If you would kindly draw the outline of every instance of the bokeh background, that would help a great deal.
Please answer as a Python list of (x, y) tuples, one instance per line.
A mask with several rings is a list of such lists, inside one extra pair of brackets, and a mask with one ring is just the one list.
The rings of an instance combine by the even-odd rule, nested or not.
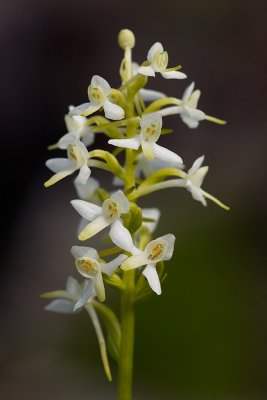
[[(192, 200), (188, 192), (175, 189), (146, 198), (142, 205), (159, 206), (163, 215), (157, 233), (173, 232), (177, 238), (174, 259), (167, 264), (168, 274), (161, 297), (154, 296), (137, 307), (135, 367), (135, 399), (206, 399), (244, 399), (255, 400), (267, 398), (267, 335), (266, 208), (266, 71), (267, 9), (265, 1), (227, 0), (180, 1), (50, 0), (39, 2), (31, 0), (2, 0), (0, 4), (1, 100), (1, 169), (2, 175), (1, 205), (2, 254), (1, 273), (1, 356), (0, 397), (6, 400), (55, 400), (116, 399), (116, 366), (112, 364), (114, 382), (110, 385), (105, 379), (100, 362), (95, 334), (86, 315), (64, 316), (43, 312), (44, 301), (37, 296), (44, 291), (62, 288), (68, 275), (77, 276), (69, 249), (77, 241), (75, 229), (78, 219), (68, 201), (76, 196), (70, 178), (47, 190), (41, 185), (50, 175), (43, 162), (51, 156), (45, 148), (65, 133), (63, 117), (69, 104), (79, 104), (86, 101), (86, 88), (93, 74), (104, 76), (114, 88), (120, 84), (118, 70), (122, 53), (116, 43), (117, 33), (122, 28), (131, 28), (136, 34), (135, 61), (142, 62), (153, 42), (161, 41), (170, 54), (170, 66), (181, 63), (189, 78), (185, 81), (149, 80), (149, 86), (179, 97), (192, 79), (201, 90), (200, 108), (210, 114), (228, 120), (225, 128), (204, 121), (197, 131), (191, 131), (175, 116), (168, 120), (176, 133), (163, 138), (161, 142), (182, 156), (188, 167), (197, 156), (205, 154), (210, 170), (204, 184), (205, 189), (232, 206), (228, 213), (210, 203), (207, 208)], [(103, 174), (104, 186), (110, 187), (110, 176)], [(110, 300), (117, 307), (116, 295), (110, 291)], [(96, 146), (102, 146), (102, 139), (97, 139)]]

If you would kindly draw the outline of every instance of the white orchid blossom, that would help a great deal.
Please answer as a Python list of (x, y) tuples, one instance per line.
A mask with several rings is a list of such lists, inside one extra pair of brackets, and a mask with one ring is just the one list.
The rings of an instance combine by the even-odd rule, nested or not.
[(80, 115), (87, 116), (95, 112), (103, 107), (106, 118), (113, 120), (119, 120), (123, 119), (125, 115), (122, 107), (113, 103), (109, 99), (111, 92), (111, 88), (107, 81), (103, 78), (97, 75), (94, 75), (88, 88), (88, 95), (90, 102), (84, 103), (77, 107), (71, 110), (70, 115)]
[(73, 106), (69, 106), (69, 114), (65, 115), (65, 123), (68, 131), (65, 135), (61, 137), (56, 146), (61, 149), (67, 149), (68, 145), (73, 143), (78, 140), (81, 140), (86, 147), (94, 143), (95, 138), (95, 134), (93, 133), (91, 129), (88, 125), (87, 118), (83, 116), (79, 115), (70, 115), (74, 108)]
[(75, 259), (75, 264), (78, 271), (81, 275), (88, 279), (93, 281), (93, 285), (94, 289), (99, 301), (103, 302), (105, 299), (105, 290), (103, 281), (102, 272), (110, 276), (121, 264), (127, 257), (125, 254), (121, 254), (111, 261), (107, 263), (103, 262), (100, 262), (98, 252), (93, 248), (81, 246), (74, 246), (71, 248), (71, 252)]
[(133, 255), (122, 262), (121, 267), (125, 271), (143, 266), (146, 266), (142, 273), (146, 278), (152, 290), (159, 295), (161, 294), (161, 286), (156, 267), (157, 262), (162, 261), (169, 260), (172, 256), (174, 248), (175, 236), (172, 234), (165, 235), (149, 242), (143, 252), (133, 244), (133, 240), (128, 230), (124, 226), (119, 235), (114, 235), (111, 240), (119, 247), (124, 250), (131, 253)]
[(175, 153), (157, 144), (156, 143), (159, 138), (161, 133), (162, 123), (162, 119), (161, 115), (157, 112), (149, 114), (143, 115), (140, 121), (141, 130), (139, 134), (133, 138), (125, 139), (110, 139), (108, 143), (118, 147), (127, 148), (138, 150), (141, 145), (145, 157), (149, 160), (158, 159), (168, 162), (173, 163), (183, 163), (182, 158)]
[(204, 196), (205, 192), (201, 189), (201, 186), (209, 168), (208, 166), (201, 166), (204, 160), (204, 155), (195, 160), (192, 166), (188, 171), (185, 183), (185, 187), (191, 192), (192, 196), (195, 200), (200, 201), (206, 207), (207, 203)]
[(138, 67), (138, 71), (139, 73), (147, 76), (151, 76), (155, 77), (155, 73), (158, 72), (166, 79), (186, 79), (187, 75), (179, 71), (175, 71), (173, 68), (167, 69), (168, 61), (168, 54), (163, 48), (162, 43), (156, 42), (149, 50), (147, 55), (147, 59), (150, 65)]
[(80, 309), (86, 305), (94, 296), (95, 298), (95, 293), (92, 279), (90, 280), (86, 280), (81, 284), (77, 282), (77, 280), (70, 276), (67, 280), (66, 285), (66, 289), (53, 292), (50, 292), (49, 295), (54, 298), (49, 304), (45, 306), (45, 310), (61, 313), (70, 314)]
[(201, 93), (200, 90), (194, 90), (195, 83), (193, 82), (185, 89), (180, 106), (168, 107), (159, 111), (162, 116), (172, 115), (175, 114), (179, 114), (184, 123), (190, 128), (197, 128), (199, 124), (199, 121), (206, 119), (206, 114), (202, 111), (197, 108), (198, 101)]
[(46, 165), (49, 169), (56, 173), (49, 180), (44, 183), (45, 188), (54, 184), (65, 177), (74, 173), (75, 171), (80, 170), (75, 182), (79, 184), (86, 184), (87, 181), (91, 173), (91, 171), (87, 164), (88, 156), (88, 152), (84, 144), (80, 141), (75, 141), (74, 143), (67, 146), (67, 154), (68, 158), (55, 158), (47, 160)]
[(85, 240), (90, 238), (108, 226), (111, 226), (110, 232), (110, 236), (112, 239), (112, 236), (118, 234), (123, 227), (123, 225), (120, 219), (121, 214), (129, 213), (130, 208), (130, 204), (123, 192), (119, 190), (113, 194), (109, 198), (104, 201), (102, 207), (92, 203), (81, 200), (72, 200), (71, 203), (77, 212), (84, 218), (88, 221), (91, 221), (80, 233), (78, 237), (81, 240)]
[(136, 177), (142, 177), (140, 176), (148, 177), (155, 172), (160, 170), (164, 168), (173, 168), (184, 169), (184, 164), (179, 162), (172, 162), (165, 160), (156, 159), (152, 160), (148, 160), (144, 155), (143, 152), (136, 157), (137, 163), (135, 173), (136, 171)]
[(58, 313), (71, 314), (79, 309), (84, 308), (88, 313), (95, 329), (99, 345), (101, 357), (104, 369), (108, 379), (112, 380), (108, 359), (105, 339), (98, 316), (93, 306), (90, 301), (95, 297), (95, 294), (92, 279), (87, 279), (80, 285), (77, 280), (70, 276), (67, 280), (66, 285), (66, 290), (61, 290), (45, 294), (44, 297), (50, 298), (54, 298), (45, 308), (45, 310)]
[[(145, 102), (150, 102), (163, 98), (164, 98), (167, 96), (163, 93), (158, 91), (146, 89), (140, 89), (140, 91), (139, 92)], [(134, 62), (132, 64), (132, 71), (133, 75), (136, 75), (140, 66), (138, 63)]]

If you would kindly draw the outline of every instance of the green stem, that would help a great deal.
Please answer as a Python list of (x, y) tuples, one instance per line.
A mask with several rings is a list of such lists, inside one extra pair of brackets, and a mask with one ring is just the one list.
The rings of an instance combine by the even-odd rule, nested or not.
[(123, 278), (126, 289), (123, 291), (121, 299), (121, 344), (119, 362), (118, 400), (132, 400), (132, 388), (133, 366), (134, 340), (135, 315), (134, 310), (135, 282), (135, 270), (124, 271), (124, 276)]

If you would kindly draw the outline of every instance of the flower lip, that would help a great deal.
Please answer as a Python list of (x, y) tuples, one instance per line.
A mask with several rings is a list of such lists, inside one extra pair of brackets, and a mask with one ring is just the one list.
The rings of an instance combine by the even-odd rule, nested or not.
[(94, 104), (98, 104), (102, 105), (104, 102), (106, 98), (105, 94), (104, 94), (102, 89), (99, 87), (93, 87), (91, 84), (88, 88), (88, 96), (90, 101)]
[(77, 269), (81, 275), (87, 278), (92, 278), (97, 276), (100, 270), (100, 268), (99, 263), (95, 260), (89, 257), (81, 257), (76, 260), (75, 264), (77, 268)]

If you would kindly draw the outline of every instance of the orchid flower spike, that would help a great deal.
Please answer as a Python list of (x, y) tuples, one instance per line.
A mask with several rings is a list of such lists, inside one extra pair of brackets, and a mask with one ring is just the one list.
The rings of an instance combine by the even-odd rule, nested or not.
[(133, 243), (132, 237), (127, 229), (124, 226), (119, 235), (113, 236), (112, 241), (119, 247), (133, 255), (121, 263), (121, 269), (126, 270), (135, 269), (142, 266), (146, 266), (142, 273), (146, 278), (152, 290), (159, 295), (161, 294), (161, 286), (156, 267), (157, 262), (162, 261), (169, 260), (172, 256), (174, 248), (175, 236), (172, 234), (165, 235), (149, 242), (143, 251), (137, 248)]
[(68, 144), (67, 149), (67, 154), (68, 158), (55, 158), (47, 160), (46, 165), (49, 169), (56, 173), (49, 180), (44, 183), (44, 187), (49, 187), (65, 177), (72, 174), (77, 170), (80, 170), (75, 182), (79, 184), (86, 184), (87, 181), (91, 173), (91, 171), (87, 164), (88, 155), (88, 151), (83, 143), (79, 141), (75, 141), (74, 143)]
[(91, 221), (80, 233), (78, 237), (82, 241), (90, 238), (105, 228), (110, 225), (111, 226), (110, 233), (111, 238), (122, 230), (123, 225), (120, 219), (121, 214), (129, 213), (130, 208), (130, 204), (123, 192), (119, 190), (113, 194), (109, 198), (104, 201), (102, 207), (92, 203), (81, 200), (72, 200), (71, 203), (72, 205), (79, 214), (88, 221)]
[(66, 289), (52, 292), (44, 295), (44, 297), (55, 298), (44, 308), (48, 311), (52, 311), (54, 312), (61, 313), (70, 314), (80, 309), (86, 305), (91, 299), (95, 297), (95, 293), (92, 280), (85, 280), (83, 283), (79, 284), (77, 280), (70, 276), (67, 280), (66, 285)]
[(124, 118), (124, 111), (122, 107), (113, 103), (109, 99), (111, 92), (111, 88), (107, 81), (103, 78), (97, 75), (94, 75), (88, 88), (88, 95), (90, 102), (81, 104), (81, 105), (71, 110), (71, 115), (80, 115), (86, 116), (90, 115), (98, 110), (103, 107), (106, 118), (113, 120), (120, 120)]
[(148, 114), (143, 115), (140, 121), (140, 125), (141, 129), (140, 134), (133, 138), (127, 139), (110, 139), (108, 143), (118, 147), (127, 148), (138, 150), (141, 145), (143, 152), (145, 157), (149, 160), (153, 160), (154, 158), (171, 163), (181, 164), (183, 162), (180, 156), (173, 152), (163, 147), (156, 144), (156, 143), (159, 138), (161, 133), (162, 123), (162, 118), (159, 112)]
[(65, 115), (65, 123), (68, 131), (65, 135), (61, 137), (56, 146), (61, 149), (67, 149), (68, 145), (76, 141), (81, 140), (83, 144), (87, 147), (94, 143), (95, 135), (92, 131), (88, 124), (87, 118), (83, 116), (79, 115), (71, 115), (72, 110), (74, 110), (74, 106), (69, 106), (69, 114)]
[(149, 64), (148, 66), (143, 66), (139, 67), (138, 71), (139, 73), (147, 76), (151, 76), (155, 77), (155, 73), (158, 72), (166, 79), (185, 79), (187, 76), (183, 73), (179, 71), (175, 70), (176, 68), (167, 69), (168, 61), (168, 54), (163, 48), (162, 43), (156, 42), (150, 49), (148, 52), (147, 57)]
[(121, 254), (111, 261), (107, 263), (101, 262), (99, 260), (99, 255), (97, 251), (93, 248), (80, 246), (74, 246), (71, 248), (71, 252), (75, 259), (75, 264), (78, 271), (81, 275), (88, 279), (93, 281), (93, 285), (95, 292), (98, 297), (99, 301), (103, 302), (105, 299), (105, 290), (103, 281), (102, 272), (110, 276), (121, 264), (127, 257), (125, 254)]

